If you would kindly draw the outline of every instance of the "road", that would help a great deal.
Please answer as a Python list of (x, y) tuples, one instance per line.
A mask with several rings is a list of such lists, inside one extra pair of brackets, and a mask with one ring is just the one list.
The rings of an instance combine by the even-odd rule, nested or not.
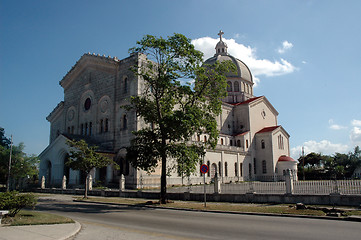
[(215, 213), (184, 211), (124, 206), (115, 206), (99, 204), (83, 203), (78, 203), (72, 202), (70, 196), (64, 196), (56, 195), (40, 198), (37, 210), (48, 211), (73, 218), (81, 223), (83, 227), (79, 234), (74, 237), (73, 240), (132, 239), (226, 239), (290, 239), (294, 240), (301, 239), (325, 239), (330, 240), (335, 239), (339, 240), (354, 239), (359, 239), (361, 235), (361, 223), (341, 221), (300, 218), (265, 216)]

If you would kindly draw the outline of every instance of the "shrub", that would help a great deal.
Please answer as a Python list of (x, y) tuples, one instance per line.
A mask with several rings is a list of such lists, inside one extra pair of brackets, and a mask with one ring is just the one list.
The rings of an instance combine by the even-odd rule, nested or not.
[(7, 210), (9, 211), (9, 215), (10, 217), (14, 217), (21, 209), (26, 207), (30, 207), (34, 208), (37, 202), (35, 195), (31, 193), (21, 194), (19, 192), (15, 191), (10, 191), (12, 192), (8, 192), (0, 193), (0, 209), (3, 210)]

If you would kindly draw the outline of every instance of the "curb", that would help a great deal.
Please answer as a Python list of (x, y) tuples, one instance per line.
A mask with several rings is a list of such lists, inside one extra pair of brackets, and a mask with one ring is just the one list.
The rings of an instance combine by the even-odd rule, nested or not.
[[(188, 211), (197, 212), (222, 213), (229, 214), (250, 215), (259, 216), (267, 216), (282, 217), (303, 218), (314, 219), (329, 220), (348, 221), (357, 222), (361, 222), (361, 217), (356, 216), (352, 216), (341, 218), (337, 217), (325, 216), (300, 215), (290, 214), (279, 214), (265, 213), (243, 212), (228, 211), (212, 210), (191, 209), (183, 208), (166, 207), (156, 206), (151, 206), (145, 205), (140, 207), (153, 208), (163, 209), (174, 210)], [(93, 201), (73, 200), (73, 202), (79, 202), (97, 204), (109, 205), (120, 206), (124, 206), (137, 207), (139, 206), (128, 204), (99, 202)]]
[(74, 236), (80, 231), (82, 226), (81, 225), (79, 222), (75, 221), (74, 220), (75, 224), (75, 227), (73, 231), (69, 232), (69, 234), (63, 237), (58, 239), (59, 240), (66, 240)]

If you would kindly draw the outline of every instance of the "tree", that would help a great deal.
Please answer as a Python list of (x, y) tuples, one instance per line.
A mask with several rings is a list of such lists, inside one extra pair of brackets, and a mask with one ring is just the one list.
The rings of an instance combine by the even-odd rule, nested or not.
[[(18, 183), (24, 178), (28, 178), (34, 180), (38, 177), (38, 166), (39, 160), (37, 156), (33, 155), (27, 155), (24, 151), (25, 146), (23, 142), (16, 146), (13, 146), (12, 151), (11, 170), (10, 174), (12, 179), (15, 180), (15, 187), (17, 188)], [(8, 175), (9, 166), (10, 148), (10, 140), (5, 137), (5, 132), (3, 128), (0, 128), (0, 136), (1, 140), (0, 149), (0, 182), (6, 182)]]
[(0, 146), (2, 146), (8, 148), (10, 147), (10, 144), (11, 142), (9, 138), (5, 137), (5, 132), (4, 128), (0, 127)]
[(96, 152), (97, 146), (89, 146), (83, 139), (78, 141), (72, 140), (68, 140), (67, 143), (71, 148), (69, 156), (69, 161), (65, 164), (69, 167), (75, 170), (85, 171), (86, 176), (85, 183), (85, 187), (84, 198), (87, 198), (88, 194), (88, 182), (87, 180), (92, 169), (97, 168), (101, 168), (111, 164), (117, 165), (112, 159), (107, 157), (103, 153)]
[(303, 161), (304, 159), (304, 164), (306, 179), (344, 179), (348, 179), (352, 178), (355, 171), (358, 167), (361, 167), (361, 151), (359, 146), (355, 146), (353, 153), (351, 150), (348, 154), (336, 153), (331, 156), (326, 155), (322, 155), (318, 153), (310, 153), (304, 157), (299, 157), (298, 170), (299, 177), (303, 176)]
[[(176, 166), (178, 174), (184, 173), (188, 175), (195, 171), (200, 159), (205, 153), (205, 147), (215, 147), (218, 136), (217, 123), (214, 117), (221, 113), (221, 99), (226, 96), (226, 80), (225, 73), (236, 70), (234, 64), (228, 61), (209, 66), (202, 65), (202, 58), (203, 54), (199, 51), (195, 50), (189, 39), (179, 33), (165, 39), (149, 35), (137, 42), (138, 46), (130, 49), (130, 53), (140, 52), (146, 55), (147, 59), (133, 68), (135, 74), (144, 80), (144, 89), (142, 94), (132, 97), (130, 106), (124, 106), (128, 110), (134, 110), (146, 125), (140, 130), (133, 132), (135, 136), (127, 150), (127, 159), (135, 167), (152, 173), (160, 163), (161, 169), (161, 203), (166, 203), (166, 178), (169, 170)], [(196, 143), (189, 141), (194, 134), (204, 134), (209, 136), (206, 143)]]

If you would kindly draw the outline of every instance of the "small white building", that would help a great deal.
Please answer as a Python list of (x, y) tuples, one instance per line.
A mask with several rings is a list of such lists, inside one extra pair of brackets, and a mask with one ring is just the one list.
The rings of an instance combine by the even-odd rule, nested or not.
[[(44, 175), (48, 186), (60, 186), (64, 175), (66, 176), (70, 185), (76, 185), (83, 184), (84, 178), (83, 173), (67, 168), (64, 164), (67, 160), (69, 148), (66, 144), (66, 139), (85, 139), (88, 143), (98, 145), (100, 151), (112, 158), (120, 165), (120, 170), (114, 170), (111, 166), (95, 170), (93, 174), (93, 179), (107, 185), (118, 184), (120, 175), (124, 173), (126, 188), (133, 188), (160, 186), (160, 169), (149, 175), (144, 171), (133, 168), (125, 159), (126, 152), (125, 148), (129, 146), (133, 131), (141, 129), (142, 125), (134, 112), (126, 112), (121, 106), (127, 104), (130, 96), (142, 93), (143, 81), (139, 77), (134, 75), (130, 69), (134, 64), (144, 61), (146, 56), (139, 53), (120, 60), (115, 57), (97, 55), (88, 53), (83, 55), (59, 83), (64, 88), (64, 98), (50, 114), (47, 118), (51, 125), (49, 146), (40, 155), (40, 178)], [(209, 183), (217, 173), (223, 183), (229, 182), (255, 180), (266, 181), (282, 180), (286, 169), (291, 169), (297, 180), (297, 162), (290, 157), (289, 135), (283, 127), (277, 123), (278, 113), (265, 96), (254, 96), (252, 74), (245, 63), (228, 54), (227, 45), (222, 39), (223, 32), (219, 32), (220, 39), (215, 48), (215, 55), (204, 62), (210, 64), (219, 61), (231, 60), (237, 67), (237, 72), (227, 75), (227, 89), (228, 95), (223, 101), (222, 112), (217, 118), (220, 133), (218, 143), (214, 150), (208, 149), (203, 162), (209, 166), (210, 170), (205, 178)], [(166, 179), (169, 185), (196, 183), (201, 183), (203, 179), (199, 172), (186, 179), (174, 172)], [(192, 141), (205, 141), (208, 136), (193, 136)]]

